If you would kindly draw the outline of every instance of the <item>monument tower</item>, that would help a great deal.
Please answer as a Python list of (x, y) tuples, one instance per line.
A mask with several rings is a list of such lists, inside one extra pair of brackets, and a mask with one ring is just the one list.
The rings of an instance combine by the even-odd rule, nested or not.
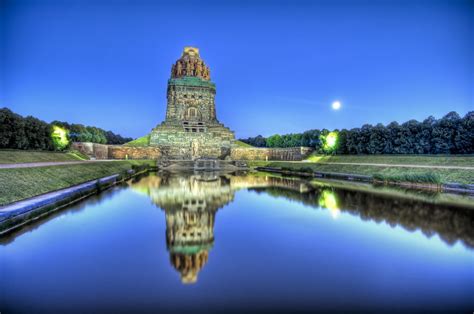
[(185, 47), (182, 55), (171, 68), (171, 77), (168, 81), (167, 94), (167, 104), (166, 119), (152, 130), (150, 141), (150, 146), (159, 146), (166, 157), (170, 159), (183, 159), (212, 158), (224, 159), (230, 155), (231, 146), (235, 138), (234, 133), (218, 121), (216, 114), (215, 103), (216, 86), (211, 81), (209, 68), (200, 57), (198, 48), (192, 47)]

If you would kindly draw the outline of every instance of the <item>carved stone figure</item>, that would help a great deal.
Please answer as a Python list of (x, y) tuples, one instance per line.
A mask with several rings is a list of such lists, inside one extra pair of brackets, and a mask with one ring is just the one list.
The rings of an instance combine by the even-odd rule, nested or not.
[(199, 145), (198, 141), (194, 140), (191, 142), (192, 150), (191, 148), (192, 154), (192, 159), (195, 159), (199, 157)]
[(196, 73), (197, 63), (197, 59), (191, 59), (192, 65), (192, 70), (193, 76), (199, 76)]
[(186, 64), (186, 76), (191, 76), (193, 75), (192, 70), (192, 65), (190, 61), (189, 60)]
[(176, 64), (176, 77), (177, 77), (181, 76), (182, 70), (182, 65), (180, 61), (179, 60)]
[(201, 78), (205, 80), (210, 80), (210, 72), (209, 68), (200, 58), (199, 53), (199, 49), (192, 47), (186, 47), (181, 57), (172, 67), (172, 78), (178, 78), (184, 76), (188, 76), (197, 77)]
[(202, 61), (198, 61), (196, 67), (196, 76), (201, 77), (202, 75)]
[(211, 79), (210, 78), (209, 67), (207, 66), (205, 66), (203, 72), (203, 78), (207, 80)]

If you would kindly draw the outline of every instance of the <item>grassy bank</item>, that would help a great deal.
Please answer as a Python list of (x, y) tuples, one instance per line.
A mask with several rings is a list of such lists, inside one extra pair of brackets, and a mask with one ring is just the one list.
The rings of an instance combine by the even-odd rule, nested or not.
[(101, 162), (82, 164), (29, 168), (5, 169), (0, 169), (0, 206), (23, 199), (79, 184), (84, 182), (119, 173), (132, 169), (132, 166), (147, 164), (154, 165), (154, 161), (142, 161), (137, 160), (133, 161), (123, 161)]
[(284, 168), (290, 170), (308, 170), (324, 172), (330, 172), (352, 174), (375, 176), (377, 178), (391, 180), (391, 178), (397, 178), (397, 180), (405, 180), (409, 182), (429, 182), (432, 180), (438, 181), (441, 183), (455, 182), (465, 184), (474, 184), (474, 171), (470, 170), (448, 169), (405, 168), (389, 166), (385, 167), (361, 165), (354, 165), (324, 164), (308, 162), (299, 162), (259, 161), (248, 162), (251, 167), (263, 166)]
[(236, 140), (234, 143), (234, 146), (238, 147), (249, 148), (254, 148), (254, 147), (248, 144), (241, 141)]
[(456, 155), (452, 156), (442, 155), (339, 155), (333, 156), (313, 154), (308, 157), (306, 161), (318, 163), (330, 163), (334, 162), (355, 163), (366, 163), (389, 164), (403, 164), (426, 165), (455, 166), (469, 166), (474, 167), (474, 155)]
[(144, 147), (149, 146), (150, 138), (151, 135), (149, 134), (142, 137), (138, 138), (134, 140), (124, 144), (125, 146), (136, 147)]
[(37, 162), (53, 162), (74, 161), (78, 161), (82, 160), (87, 159), (87, 157), (77, 152), (57, 152), (45, 151), (11, 150), (0, 150), (0, 164), (24, 163)]

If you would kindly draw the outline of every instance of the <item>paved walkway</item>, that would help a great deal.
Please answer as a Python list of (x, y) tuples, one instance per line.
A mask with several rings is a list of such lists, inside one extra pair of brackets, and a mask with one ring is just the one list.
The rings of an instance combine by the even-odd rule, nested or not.
[[(422, 168), (435, 169), (470, 170), (474, 170), (474, 166), (469, 166), (435, 165), (409, 164), (391, 164), (383, 163), (366, 163), (344, 162), (319, 162), (303, 161), (303, 163), (318, 164), (327, 165), (349, 165), (364, 166), (387, 167), (391, 167), (414, 168)], [(302, 163), (301, 161), (286, 161), (284, 162), (297, 163)]]
[[(474, 170), (474, 166), (450, 166), (440, 165), (400, 164), (374, 163), (363, 163), (341, 162), (307, 162), (310, 163), (340, 165), (353, 165), (364, 166), (387, 167), (417, 168), (436, 169), (441, 169)], [(78, 164), (99, 162), (110, 161), (115, 161), (109, 159), (107, 160), (94, 160), (74, 161), (52, 162), (43, 162), (27, 163), (5, 164), (0, 164), (0, 169), (19, 168), (39, 167), (50, 166), (63, 165)], [(302, 163), (299, 161), (291, 161), (297, 163)]]
[(317, 162), (315, 163), (322, 164), (327, 164), (350, 165), (372, 166), (381, 167), (393, 167), (414, 168), (418, 168), (441, 169), (451, 169), (470, 170), (474, 170), (474, 166), (456, 166), (434, 165), (427, 165), (401, 164), (397, 164), (375, 163), (360, 163), (340, 162)]
[(4, 164), (0, 164), (0, 169), (21, 168), (40, 167), (51, 166), (66, 165), (70, 165), (88, 163), (100, 162), (109, 161), (114, 161), (112, 160), (86, 160), (82, 161), (73, 161), (51, 162), (42, 162), (26, 163)]

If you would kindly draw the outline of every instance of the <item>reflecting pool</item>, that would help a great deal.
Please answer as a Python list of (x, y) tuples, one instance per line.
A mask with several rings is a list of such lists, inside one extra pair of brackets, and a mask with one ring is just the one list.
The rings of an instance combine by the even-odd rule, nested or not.
[(227, 312), (319, 312), (336, 311), (343, 312), (420, 311), (474, 311), (474, 208), (469, 206), (471, 199), (465, 198), (457, 205), (448, 204), (439, 194), (414, 193), (403, 191), (388, 192), (382, 188), (325, 181), (307, 181), (258, 173), (235, 175), (209, 172), (205, 173), (152, 174), (135, 179), (48, 216), (0, 240), (0, 313), (69, 312)]

